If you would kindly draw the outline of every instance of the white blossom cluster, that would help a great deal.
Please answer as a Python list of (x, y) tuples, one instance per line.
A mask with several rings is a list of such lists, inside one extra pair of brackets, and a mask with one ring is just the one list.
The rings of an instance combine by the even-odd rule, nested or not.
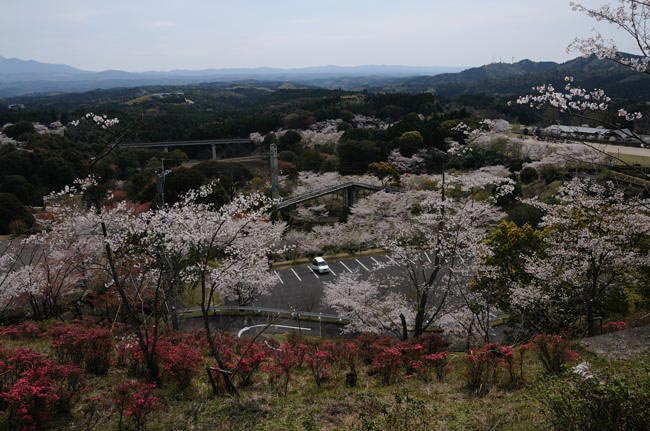
[(422, 150), (414, 154), (410, 157), (406, 157), (401, 154), (397, 148), (391, 152), (388, 158), (388, 162), (394, 166), (400, 173), (404, 173), (419, 174), (425, 172), (426, 168), (426, 151)]
[[(488, 227), (503, 215), (492, 205), (471, 200), (442, 199), (441, 194), (432, 190), (397, 194), (377, 192), (369, 199), (373, 204), (354, 208), (349, 223), (354, 220), (355, 225), (362, 219), (373, 220), (362, 228), (374, 227), (373, 233), (377, 238), (377, 242), (390, 256), (388, 265), (396, 268), (395, 275), (376, 279), (360, 280), (357, 274), (349, 274), (325, 285), (325, 302), (340, 314), (350, 319), (353, 323), (345, 330), (381, 332), (391, 331), (401, 335), (403, 318), (408, 327), (413, 328), (417, 315), (423, 316), (422, 327), (443, 324), (453, 311), (458, 318), (460, 308), (451, 301), (457, 290), (463, 290), (475, 267), (476, 251)], [(423, 304), (420, 300), (424, 294), (429, 299)]]
[(602, 89), (595, 89), (590, 91), (577, 87), (573, 86), (574, 77), (568, 76), (565, 79), (566, 84), (563, 90), (559, 91), (553, 85), (549, 84), (533, 87), (534, 94), (522, 96), (517, 99), (516, 103), (522, 105), (526, 105), (532, 108), (541, 109), (547, 106), (551, 106), (556, 108), (563, 112), (569, 112), (574, 111), (578, 112), (591, 111), (606, 111), (609, 107), (611, 100)]
[[(119, 124), (119, 118), (108, 118), (108, 116), (104, 114), (95, 114), (90, 112), (85, 114), (83, 118), (90, 122), (96, 126), (101, 128), (106, 129), (110, 128)], [(80, 121), (78, 118), (77, 120), (73, 120), (68, 123), (69, 126), (76, 127), (80, 125)]]
[(355, 128), (364, 129), (372, 129), (387, 130), (392, 124), (375, 117), (357, 114), (352, 118), (352, 123)]
[(544, 243), (545, 253), (528, 258), (525, 271), (532, 276), (532, 281), (523, 285), (514, 285), (511, 299), (514, 306), (524, 311), (534, 309), (538, 313), (553, 313), (557, 316), (568, 315), (571, 311), (588, 314), (588, 307), (596, 301), (600, 295), (626, 284), (628, 278), (633, 279), (636, 269), (650, 264), (650, 257), (634, 243), (634, 239), (650, 235), (649, 201), (628, 197), (611, 183), (603, 185), (590, 180), (575, 178), (560, 189), (554, 204), (545, 204), (535, 200), (525, 201), (546, 211), (540, 226), (545, 229)]
[(600, 33), (588, 38), (577, 38), (567, 49), (579, 52), (585, 56), (595, 55), (598, 59), (609, 59), (617, 62), (637, 72), (650, 73), (650, 27), (648, 23), (650, 16), (650, 3), (639, 0), (618, 0), (616, 5), (606, 4), (598, 8), (592, 9), (577, 3), (571, 3), (573, 10), (583, 13), (599, 22), (609, 23), (625, 31), (639, 51), (640, 56), (625, 56), (620, 53), (614, 41), (605, 41)]
[[(206, 282), (212, 304), (217, 294), (223, 300), (249, 302), (266, 293), (275, 282), (272, 274), (268, 270), (268, 257), (284, 229), (284, 224), (271, 222), (268, 213), (270, 202), (260, 194), (241, 195), (219, 208), (203, 202), (212, 192), (214, 183), (188, 193), (178, 204), (157, 210), (141, 209), (127, 202), (112, 203), (100, 209), (86, 207), (79, 198), (80, 191), (94, 184), (94, 179), (79, 180), (76, 185), (56, 194), (57, 198), (49, 207), (50, 221), (46, 231), (23, 240), (40, 251), (36, 258), (11, 273), (9, 297), (70, 294), (83, 281), (104, 279), (107, 287), (115, 284), (107, 260), (106, 247), (111, 250), (115, 265), (120, 271), (121, 285), (131, 287), (130, 293), (134, 298), (145, 297), (153, 292), (156, 282), (168, 269), (167, 263), (169, 258), (188, 259), (178, 275), (183, 282), (194, 285)], [(1, 264), (5, 267), (10, 258), (3, 258)]]

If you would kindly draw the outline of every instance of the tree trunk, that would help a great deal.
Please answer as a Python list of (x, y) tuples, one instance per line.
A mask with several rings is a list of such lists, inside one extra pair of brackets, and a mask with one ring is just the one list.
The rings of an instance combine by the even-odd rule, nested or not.
[(204, 327), (208, 344), (210, 347), (211, 353), (219, 368), (218, 372), (223, 379), (226, 390), (229, 394), (238, 397), (239, 394), (230, 377), (226, 372), (226, 367), (224, 362), (213, 339), (209, 322), (209, 312), (202, 303), (202, 312), (204, 324)]
[(400, 318), (402, 326), (402, 340), (407, 340), (408, 338), (408, 329), (406, 319), (404, 315), (400, 313)]

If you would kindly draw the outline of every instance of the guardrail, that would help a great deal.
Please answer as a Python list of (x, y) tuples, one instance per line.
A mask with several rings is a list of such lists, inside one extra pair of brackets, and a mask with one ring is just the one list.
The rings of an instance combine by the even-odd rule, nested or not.
[(249, 139), (241, 138), (235, 138), (231, 139), (223, 139), (201, 140), (179, 141), (146, 142), (130, 142), (117, 145), (122, 148), (141, 148), (164, 147), (198, 146), (201, 145), (219, 145), (242, 144), (249, 144), (253, 142)]
[[(333, 323), (344, 325), (350, 323), (349, 319), (344, 318), (340, 316), (332, 314), (297, 311), (278, 309), (265, 307), (245, 306), (214, 306), (209, 309), (210, 313), (214, 315), (238, 315), (242, 314), (265, 315), (288, 319), (302, 320), (307, 321), (317, 321)], [(202, 312), (200, 307), (192, 307), (179, 310), (181, 317)]]

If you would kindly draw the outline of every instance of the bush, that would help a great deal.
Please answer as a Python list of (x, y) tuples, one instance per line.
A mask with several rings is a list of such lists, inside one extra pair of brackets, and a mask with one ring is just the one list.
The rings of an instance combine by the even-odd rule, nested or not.
[(382, 384), (387, 386), (392, 384), (395, 378), (399, 373), (400, 367), (404, 364), (402, 356), (402, 351), (397, 347), (390, 347), (384, 349), (375, 355), (372, 364), (373, 369), (382, 376)]
[(193, 379), (201, 368), (203, 363), (203, 355), (200, 350), (184, 343), (173, 344), (166, 340), (161, 340), (157, 346), (158, 356), (163, 373), (163, 377), (167, 377), (174, 381), (178, 389), (182, 391), (189, 387)]
[(556, 379), (550, 382), (549, 389), (542, 394), (542, 400), (546, 407), (548, 420), (553, 429), (565, 431), (597, 431), (601, 430), (616, 431), (624, 431), (647, 430), (650, 423), (650, 378), (646, 372), (645, 376), (632, 378), (616, 378), (604, 381), (594, 377), (588, 378), (583, 378), (577, 375), (567, 380)]
[(526, 167), (521, 170), (520, 175), (520, 179), (523, 184), (529, 184), (533, 182), (538, 180), (539, 176), (537, 170), (531, 167)]
[(602, 327), (603, 331), (608, 332), (613, 332), (627, 329), (627, 323), (624, 321), (614, 321), (606, 323)]
[(259, 369), (262, 363), (266, 360), (268, 356), (266, 347), (262, 344), (255, 343), (248, 340), (239, 340), (235, 345), (235, 350), (229, 362), (229, 366), (238, 378), (241, 386), (250, 386), (253, 381), (253, 376)]
[(304, 355), (304, 346), (299, 344), (294, 346), (285, 342), (277, 349), (272, 350), (271, 361), (264, 364), (263, 370), (268, 374), (271, 385), (275, 386), (278, 392), (286, 396), (288, 391), (288, 387), (292, 376), (295, 369), (299, 367), (302, 362)]
[(423, 362), (425, 373), (423, 373), (425, 381), (429, 381), (432, 373), (435, 373), (438, 382), (444, 382), (445, 377), (447, 372), (450, 368), (448, 356), (448, 352), (442, 352), (438, 353), (434, 353), (427, 355), (423, 356)]
[[(507, 386), (512, 387), (518, 380), (515, 373), (515, 348), (508, 346), (500, 346), (495, 343), (489, 343), (478, 349), (470, 350), (466, 355), (465, 362), (467, 367), (465, 375), (467, 382), (467, 387), (477, 395), (481, 396), (487, 394), (493, 386), (499, 383), (499, 371), (504, 368), (508, 374), (508, 381)], [(523, 356), (520, 356), (520, 366), (523, 371)]]
[(113, 338), (111, 332), (107, 329), (95, 327), (86, 327), (74, 324), (56, 330), (57, 334), (53, 338), (52, 347), (59, 361), (63, 361), (70, 362), (84, 368), (88, 372), (97, 375), (105, 375), (110, 368), (113, 351)]
[(26, 430), (45, 429), (49, 423), (61, 415), (69, 413), (79, 395), (82, 381), (82, 371), (75, 366), (59, 365), (28, 349), (17, 349), (16, 351), (2, 352), (3, 359), (1, 363), (3, 388), (7, 389), (0, 394), (6, 412), (5, 417), (7, 426), (12, 430)]
[(32, 321), (27, 321), (16, 325), (12, 325), (7, 327), (2, 330), (2, 334), (8, 336), (13, 340), (26, 339), (35, 339), (40, 335), (41, 331), (40, 327)]
[(552, 374), (560, 374), (565, 368), (566, 364), (575, 361), (579, 356), (576, 352), (570, 349), (570, 342), (559, 335), (550, 335), (540, 334), (533, 339), (532, 344), (546, 372)]
[(315, 382), (318, 388), (330, 378), (330, 370), (332, 358), (331, 353), (327, 350), (322, 350), (318, 348), (307, 353), (305, 358), (306, 362), (310, 369)]
[(161, 401), (159, 397), (154, 394), (155, 385), (151, 384), (139, 383), (134, 381), (130, 381), (116, 386), (114, 390), (115, 394), (114, 399), (119, 412), (119, 422), (118, 429), (122, 430), (122, 423), (124, 417), (131, 419), (136, 430), (140, 431), (146, 429), (149, 414), (154, 410), (161, 406)]

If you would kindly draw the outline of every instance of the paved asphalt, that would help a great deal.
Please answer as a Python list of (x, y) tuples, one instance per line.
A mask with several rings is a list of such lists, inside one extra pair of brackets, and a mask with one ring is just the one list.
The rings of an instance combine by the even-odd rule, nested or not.
[(398, 276), (399, 268), (389, 265), (390, 257), (383, 256), (367, 256), (338, 260), (331, 260), (327, 262), (331, 270), (329, 274), (318, 274), (312, 271), (307, 264), (274, 271), (277, 281), (270, 295), (260, 298), (255, 305), (275, 308), (288, 309), (293, 308), (299, 311), (333, 313), (331, 309), (322, 304), (322, 295), (324, 283), (336, 281), (337, 278), (346, 273), (358, 273), (363, 280), (371, 276), (380, 277), (389, 275)]

